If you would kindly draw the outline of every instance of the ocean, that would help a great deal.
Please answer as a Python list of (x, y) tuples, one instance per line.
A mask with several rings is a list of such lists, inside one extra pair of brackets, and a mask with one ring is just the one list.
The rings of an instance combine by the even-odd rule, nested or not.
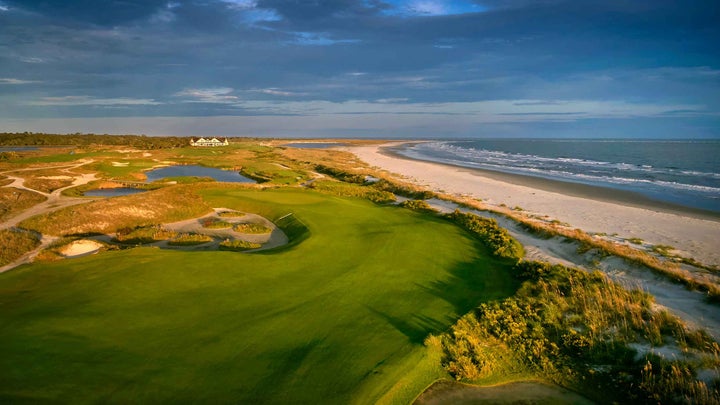
[(481, 139), (483, 140), (437, 141), (407, 145), (396, 152), (406, 157), (473, 168), (538, 177), (566, 182), (583, 184), (638, 193), (653, 200), (720, 213), (720, 140), (620, 140), (556, 139)]

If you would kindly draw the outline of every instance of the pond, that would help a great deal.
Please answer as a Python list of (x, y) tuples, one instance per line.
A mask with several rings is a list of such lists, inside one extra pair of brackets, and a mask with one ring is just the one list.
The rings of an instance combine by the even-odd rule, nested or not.
[(194, 165), (178, 165), (160, 168), (145, 172), (148, 182), (152, 182), (160, 179), (178, 177), (208, 177), (220, 182), (228, 182), (255, 183), (255, 181), (243, 176), (236, 172), (217, 169)]
[(118, 187), (120, 188), (115, 188), (95, 189), (84, 192), (83, 196), (100, 197), (114, 197), (135, 194), (147, 191), (148, 190), (135, 188), (125, 187)]
[(282, 146), (289, 147), (305, 149), (324, 149), (328, 148), (335, 147), (347, 146), (347, 144), (341, 143), (319, 142), (300, 142), (298, 143), (291, 143), (282, 145)]

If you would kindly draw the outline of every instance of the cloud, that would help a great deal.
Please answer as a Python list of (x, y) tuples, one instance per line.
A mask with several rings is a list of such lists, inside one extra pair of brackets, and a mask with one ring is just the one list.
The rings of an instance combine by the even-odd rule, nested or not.
[(248, 91), (250, 92), (259, 93), (276, 96), (290, 97), (293, 96), (301, 96), (307, 93), (299, 93), (295, 92), (285, 91), (275, 88), (266, 88), (264, 89), (252, 89)]
[(387, 15), (397, 15), (406, 17), (429, 16), (437, 16), (454, 15), (472, 13), (484, 11), (484, 7), (471, 1), (461, 0), (395, 0), (390, 2), (394, 7), (384, 10), (383, 13)]
[(37, 64), (42, 63), (46, 63), (47, 61), (46, 59), (38, 57), (23, 57), (19, 60), (25, 63)]
[(151, 99), (142, 99), (119, 97), (121, 98), (97, 98), (90, 96), (63, 96), (59, 97), (43, 97), (38, 100), (34, 100), (27, 103), (27, 105), (36, 106), (115, 106), (160, 105), (161, 103)]
[(226, 104), (235, 103), (239, 100), (237, 96), (231, 95), (235, 89), (227, 87), (219, 87), (217, 88), (195, 88), (185, 89), (174, 94), (175, 97), (185, 98), (187, 102), (208, 103)]
[(26, 80), (11, 78), (0, 78), (0, 85), (4, 84), (13, 85), (17, 85), (35, 83), (41, 83), (38, 81), (30, 80)]
[(362, 42), (360, 40), (354, 39), (333, 39), (329, 37), (327, 33), (299, 32), (294, 32), (295, 38), (287, 42), (289, 43), (312, 46), (327, 46), (337, 44), (349, 44)]
[(5, 12), (9, 11), (9, 7), (3, 3), (1, 1), (0, 4), (0, 12)]

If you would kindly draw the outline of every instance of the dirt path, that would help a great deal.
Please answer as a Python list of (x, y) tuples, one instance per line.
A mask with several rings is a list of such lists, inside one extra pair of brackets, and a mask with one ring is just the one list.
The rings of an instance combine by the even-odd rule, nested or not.
[[(48, 167), (19, 169), (2, 172), (0, 174), (12, 179), (13, 182), (3, 187), (12, 187), (25, 190), (43, 195), (48, 199), (39, 203), (0, 223), (0, 230), (14, 227), (18, 224), (26, 219), (34, 216), (49, 213), (70, 206), (89, 202), (93, 200), (85, 198), (68, 197), (62, 196), (63, 191), (70, 188), (86, 184), (96, 179), (96, 173), (84, 174), (80, 174), (72, 173), (71, 170), (93, 162), (93, 160), (84, 160), (73, 164)], [(29, 188), (24, 185), (25, 179), (11, 173), (41, 170), (47, 170), (50, 169), (60, 169), (61, 172), (73, 177), (73, 183), (65, 187), (60, 188), (50, 193), (46, 193)], [(41, 243), (37, 248), (25, 254), (13, 262), (1, 267), (0, 268), (0, 273), (32, 261), (38, 253), (54, 242), (59, 238), (46, 235), (41, 235)]]

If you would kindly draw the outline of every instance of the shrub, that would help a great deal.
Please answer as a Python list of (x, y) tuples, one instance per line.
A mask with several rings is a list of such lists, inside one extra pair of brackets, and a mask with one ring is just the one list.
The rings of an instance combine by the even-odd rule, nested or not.
[(331, 167), (323, 165), (316, 165), (314, 170), (320, 173), (325, 174), (330, 176), (338, 180), (349, 183), (361, 184), (365, 183), (365, 175), (351, 173), (338, 169)]
[(219, 249), (221, 250), (238, 251), (242, 251), (260, 248), (262, 245), (258, 243), (250, 242), (242, 240), (233, 240), (227, 239), (219, 244)]
[(12, 262), (19, 258), (26, 253), (36, 248), (41, 243), (36, 233), (14, 228), (0, 230), (0, 254), (0, 266), (2, 266)]
[(215, 218), (208, 218), (203, 220), (202, 221), (201, 223), (204, 228), (211, 229), (222, 229), (231, 228), (233, 225), (229, 222), (225, 221)]
[(423, 200), (406, 200), (399, 204), (401, 207), (410, 209), (415, 211), (422, 212), (438, 212), (431, 207), (428, 203)]
[[(508, 357), (530, 369), (562, 385), (584, 386), (596, 391), (597, 396), (605, 401), (650, 400), (654, 402), (676, 402), (679, 395), (689, 403), (711, 399), (710, 403), (720, 400), (720, 394), (703, 386), (694, 378), (693, 367), (684, 360), (643, 362), (635, 360), (636, 352), (626, 344), (636, 342), (662, 345), (674, 339), (679, 347), (711, 348), (708, 358), (714, 368), (718, 366), (716, 343), (705, 333), (687, 330), (679, 320), (665, 311), (654, 309), (653, 298), (642, 291), (625, 289), (598, 272), (592, 273), (547, 263), (521, 262), (516, 267), (517, 274), (527, 279), (515, 296), (504, 300), (482, 304), (477, 310), (463, 317), (441, 339), (443, 346), (442, 366), (457, 379), (472, 380), (485, 375), (495, 368), (504, 367), (502, 357)], [(652, 370), (656, 364), (662, 364), (662, 369), (653, 375)], [(621, 397), (607, 397), (610, 392)]]
[(266, 226), (261, 224), (249, 223), (240, 223), (242, 224), (237, 224), (233, 226), (233, 230), (237, 232), (249, 234), (262, 234), (269, 233), (273, 230)]
[(236, 211), (225, 211), (217, 213), (218, 216), (224, 218), (240, 218), (245, 216), (245, 213), (240, 212)]
[(431, 191), (412, 188), (408, 186), (399, 185), (384, 179), (381, 179), (373, 184), (371, 187), (383, 191), (408, 198), (420, 200), (423, 200), (435, 197), (437, 195)]
[(160, 225), (154, 225), (150, 226), (146, 226), (134, 228), (124, 228), (119, 230), (116, 234), (115, 241), (127, 244), (146, 244), (174, 238), (178, 234), (175, 232), (164, 228)]
[(524, 250), (521, 244), (510, 235), (505, 229), (500, 227), (494, 219), (483, 218), (473, 214), (461, 212), (458, 210), (446, 216), (454, 222), (463, 227), (478, 237), (492, 251), (495, 256), (516, 259), (521, 259), (524, 255)]
[(183, 233), (178, 235), (174, 238), (169, 241), (167, 245), (174, 246), (189, 246), (202, 244), (210, 242), (214, 239), (207, 235), (200, 234), (194, 233)]

